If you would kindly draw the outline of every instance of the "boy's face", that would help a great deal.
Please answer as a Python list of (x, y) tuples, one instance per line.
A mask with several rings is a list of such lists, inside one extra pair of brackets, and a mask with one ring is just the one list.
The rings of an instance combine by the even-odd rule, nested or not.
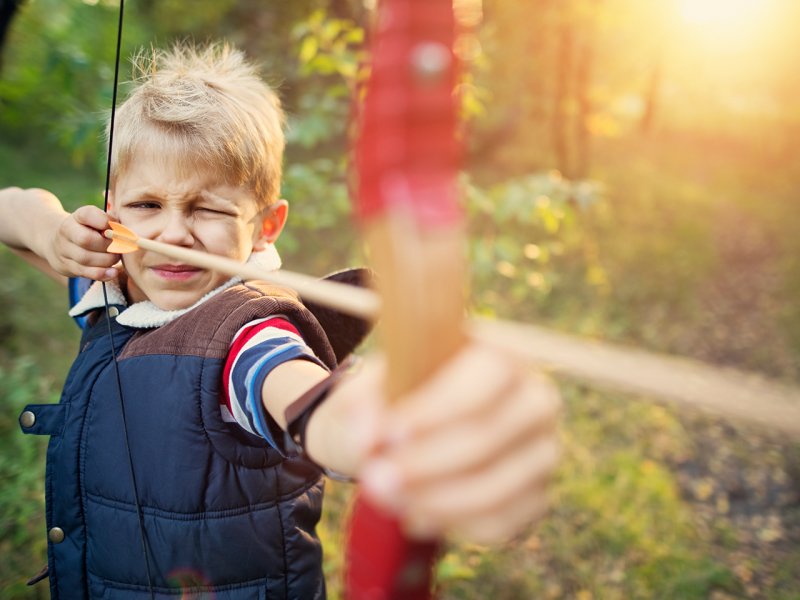
[[(261, 210), (251, 192), (243, 187), (236, 187), (220, 181), (218, 174), (208, 169), (198, 169), (187, 173), (168, 158), (156, 157), (132, 161), (131, 166), (117, 179), (109, 209), (111, 216), (142, 237), (223, 256), (244, 262), (254, 250), (260, 250), (277, 237), (285, 219), (285, 203), (279, 204), (280, 210)], [(122, 257), (129, 278), (127, 290), (131, 301), (149, 300), (162, 309), (173, 310), (188, 307), (229, 279), (229, 276), (191, 266), (149, 251), (140, 250)]]

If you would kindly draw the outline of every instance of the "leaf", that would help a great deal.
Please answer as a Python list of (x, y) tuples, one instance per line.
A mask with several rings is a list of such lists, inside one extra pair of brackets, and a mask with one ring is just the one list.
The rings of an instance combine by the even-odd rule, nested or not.
[(317, 55), (319, 48), (317, 37), (309, 36), (304, 38), (301, 44), (299, 52), (299, 58), (302, 64), (306, 65)]

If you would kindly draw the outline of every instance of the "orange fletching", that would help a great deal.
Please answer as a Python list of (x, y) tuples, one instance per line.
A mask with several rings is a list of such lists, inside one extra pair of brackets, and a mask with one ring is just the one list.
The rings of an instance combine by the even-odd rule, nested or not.
[(121, 254), (133, 252), (139, 249), (137, 242), (138, 236), (132, 231), (126, 227), (116, 222), (109, 221), (109, 225), (111, 229), (104, 232), (105, 237), (113, 240), (107, 249), (107, 252), (112, 253)]

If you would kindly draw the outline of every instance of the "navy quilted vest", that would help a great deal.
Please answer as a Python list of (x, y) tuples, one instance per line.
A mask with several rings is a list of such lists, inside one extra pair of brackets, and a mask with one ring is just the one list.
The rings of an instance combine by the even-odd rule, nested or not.
[[(236, 331), (249, 320), (274, 314), (288, 315), (320, 358), (333, 368), (336, 358), (317, 320), (287, 291), (250, 284), (233, 286), (158, 330), (133, 330), (113, 322), (133, 467), (142, 510), (155, 598), (302, 599), (324, 598), (320, 543), (314, 531), (321, 512), (323, 484), (318, 470), (297, 457), (283, 457), (260, 439), (220, 420), (221, 375), (229, 344)], [(149, 599), (145, 561), (135, 504), (106, 320), (103, 315), (84, 332), (79, 354), (70, 372), (59, 405), (29, 405), (36, 421), (24, 432), (51, 435), (47, 456), (46, 488), (49, 574), (52, 598)]]

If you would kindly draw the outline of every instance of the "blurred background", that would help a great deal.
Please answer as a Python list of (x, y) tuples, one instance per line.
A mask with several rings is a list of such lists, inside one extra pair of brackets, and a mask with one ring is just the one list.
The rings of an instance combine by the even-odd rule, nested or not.
[[(467, 155), (462, 182), (470, 222), (471, 302), (473, 312), (547, 325), (574, 333), (759, 372), (789, 383), (800, 384), (800, 71), (800, 2), (791, 0), (455, 0), (461, 32), (456, 49), (465, 66), (460, 92)], [(610, 598), (800, 598), (800, 443), (772, 432), (563, 381), (565, 457), (553, 487), (553, 507), (548, 518), (505, 546), (485, 547), (452, 543), (436, 574), (444, 599)], [(283, 195), (292, 205), (290, 224), (278, 244), (288, 268), (320, 274), (365, 260), (349, 219), (347, 152), (354, 96), (366, 74), (365, 34), (374, 12), (374, 1), (130, 0), (126, 6), (123, 54), (183, 38), (232, 41), (260, 63), (266, 79), (277, 87), (290, 118)], [(118, 2), (111, 0), (0, 0), (0, 185), (47, 187), (70, 209), (101, 201), (105, 155), (101, 126), (110, 106)], [(44, 441), (20, 435), (16, 421), (21, 405), (55, 401), (78, 342), (78, 329), (66, 316), (67, 293), (0, 249), (0, 587), (2, 598), (47, 598), (46, 583), (30, 589), (23, 583), (47, 561), (43, 507)], [(349, 488), (333, 484), (322, 527), (331, 599), (339, 598), (340, 544)]]

